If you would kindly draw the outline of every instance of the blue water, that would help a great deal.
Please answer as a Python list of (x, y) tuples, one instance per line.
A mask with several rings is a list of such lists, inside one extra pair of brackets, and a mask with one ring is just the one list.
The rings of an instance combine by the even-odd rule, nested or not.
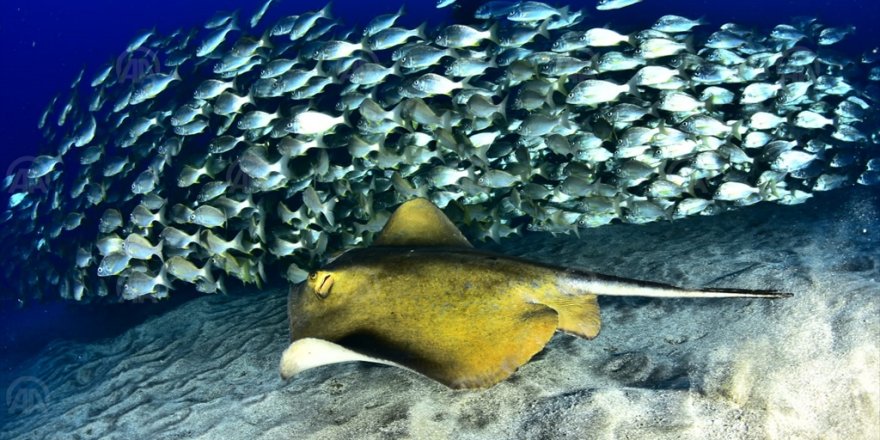
[[(204, 0), (131, 2), (112, 0), (63, 1), (52, 0), (6, 1), (0, 3), (0, 146), (0, 170), (5, 174), (17, 158), (41, 154), (45, 146), (36, 123), (49, 100), (61, 90), (65, 100), (72, 80), (82, 67), (86, 67), (85, 82), (90, 81), (98, 68), (122, 53), (137, 31), (154, 27), (163, 35), (180, 28), (197, 27), (218, 10), (243, 9), (243, 18), (248, 18), (263, 1)], [(646, 0), (640, 4), (616, 11), (600, 12), (593, 10), (594, 1), (572, 2), (577, 7), (587, 8), (593, 16), (587, 21), (626, 32), (649, 27), (660, 15), (671, 14), (705, 18), (715, 27), (727, 21), (766, 29), (787, 22), (794, 16), (807, 15), (818, 17), (822, 23), (836, 26), (855, 25), (859, 30), (836, 48), (857, 58), (865, 50), (880, 44), (880, 2), (863, 0), (807, 1), (742, 0), (733, 1)], [(42, 304), (17, 312), (15, 303), (0, 299), (0, 317), (3, 323), (0, 350), (7, 361), (19, 359), (40, 349), (47, 341), (62, 337), (92, 338), (105, 336), (174, 304), (148, 307), (142, 303), (99, 307), (54, 303)], [(408, 13), (399, 23), (412, 28), (424, 20), (434, 25), (468, 16), (478, 2), (463, 2), (460, 8), (435, 9), (433, 1), (407, 1)], [(374, 16), (395, 11), (400, 3), (354, 0), (336, 0), (333, 12), (348, 26), (361, 26)], [(325, 3), (317, 0), (279, 0), (262, 20), (272, 22), (282, 16), (320, 8)], [(176, 295), (178, 301), (184, 300), (186, 295)]]

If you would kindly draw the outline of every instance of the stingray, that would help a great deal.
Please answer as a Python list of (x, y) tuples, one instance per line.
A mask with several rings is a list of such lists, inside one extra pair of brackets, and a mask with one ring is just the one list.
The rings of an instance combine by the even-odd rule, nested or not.
[(414, 199), (399, 206), (371, 247), (350, 249), (309, 275), (307, 280), (291, 289), (288, 308), (292, 344), (283, 352), (280, 368), (284, 380), (311, 368), (342, 362), (361, 361), (390, 365), (414, 371), (452, 388), (486, 388), (503, 381), (542, 350), (557, 330), (590, 340), (600, 332), (599, 295), (680, 298), (782, 298), (792, 294), (770, 291), (731, 289), (685, 289), (663, 284), (615, 277), (572, 268), (541, 263), (475, 249), (440, 209), (425, 199)]

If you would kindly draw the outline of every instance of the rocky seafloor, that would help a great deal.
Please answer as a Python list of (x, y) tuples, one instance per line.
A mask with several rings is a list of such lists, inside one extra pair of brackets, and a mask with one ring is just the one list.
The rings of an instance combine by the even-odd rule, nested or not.
[[(544, 351), (505, 382), (483, 391), (454, 391), (408, 371), (356, 362), (310, 370), (285, 383), (278, 377), (278, 357), (288, 343), (284, 287), (258, 293), (199, 297), (112, 338), (90, 343), (57, 341), (0, 380), (8, 401), (0, 431), (1, 439), (288, 439), (293, 438), (542, 439), (642, 438), (698, 439), (765, 438), (880, 439), (880, 196), (865, 188), (821, 195), (807, 204), (790, 207), (759, 205), (722, 215), (646, 225), (614, 225), (580, 232), (580, 237), (530, 234), (488, 248), (545, 261), (573, 265), (604, 273), (698, 287), (772, 288), (796, 293), (786, 300), (663, 300), (602, 298), (603, 331), (593, 342), (558, 333)], [(13, 387), (24, 382), (37, 383), (37, 406), (17, 405)]]

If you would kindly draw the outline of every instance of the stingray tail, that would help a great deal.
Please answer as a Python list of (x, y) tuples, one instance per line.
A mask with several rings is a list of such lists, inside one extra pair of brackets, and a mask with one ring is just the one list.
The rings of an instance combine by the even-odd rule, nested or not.
[(793, 294), (774, 290), (755, 290), (724, 288), (686, 289), (666, 284), (621, 278), (579, 271), (569, 271), (562, 277), (561, 282), (568, 289), (586, 294), (605, 296), (624, 296), (664, 298), (785, 298), (793, 296)]

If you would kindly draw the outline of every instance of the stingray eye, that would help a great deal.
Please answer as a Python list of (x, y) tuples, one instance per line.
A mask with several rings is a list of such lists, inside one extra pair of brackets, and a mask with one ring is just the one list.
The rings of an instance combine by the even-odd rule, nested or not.
[(319, 299), (325, 299), (329, 296), (331, 288), (333, 284), (333, 279), (330, 274), (326, 274), (318, 281), (314, 290)]

